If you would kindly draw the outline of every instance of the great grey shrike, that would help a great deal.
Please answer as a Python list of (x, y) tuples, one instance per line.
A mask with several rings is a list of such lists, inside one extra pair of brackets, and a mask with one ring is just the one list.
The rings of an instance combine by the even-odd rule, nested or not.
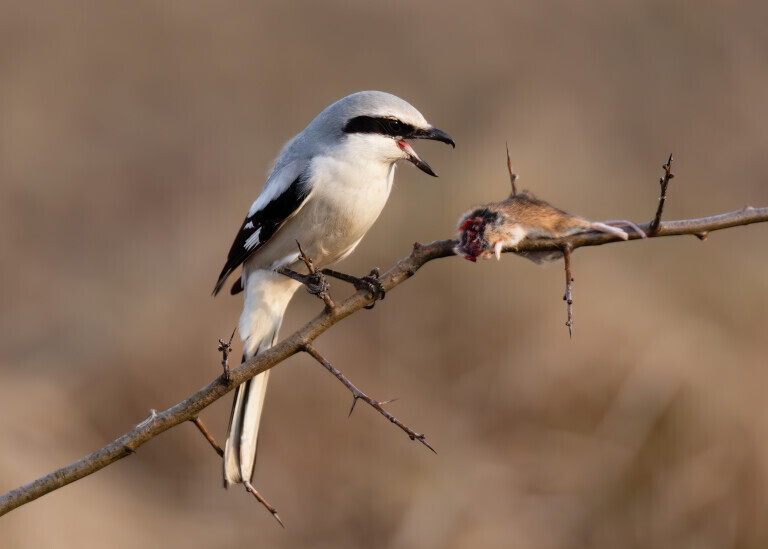
[[(346, 257), (353, 251), (381, 213), (390, 193), (397, 160), (408, 160), (429, 175), (437, 176), (412, 148), (406, 139), (432, 139), (456, 146), (450, 136), (430, 125), (418, 110), (397, 96), (378, 91), (364, 91), (347, 96), (326, 108), (300, 133), (288, 142), (277, 157), (261, 193), (251, 207), (235, 239), (214, 290), (215, 296), (233, 272), (242, 264), (242, 274), (232, 291), (245, 290), (244, 305), (239, 324), (239, 332), (244, 342), (243, 361), (274, 345), (287, 305), (301, 283), (277, 272), (281, 268), (301, 270), (297, 241), (318, 268), (324, 268)], [(258, 429), (269, 374), (267, 370), (238, 387), (236, 391), (224, 456), (224, 486), (250, 480), (253, 474)]]

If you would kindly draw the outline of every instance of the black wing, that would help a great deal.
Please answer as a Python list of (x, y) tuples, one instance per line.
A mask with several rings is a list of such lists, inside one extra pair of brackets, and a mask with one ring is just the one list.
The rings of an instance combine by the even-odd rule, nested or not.
[[(262, 247), (297, 210), (301, 207), (310, 191), (310, 186), (300, 174), (285, 191), (271, 201), (263, 208), (246, 217), (230, 249), (227, 260), (220, 274), (213, 292), (214, 297), (219, 292), (229, 276), (253, 253)], [(235, 285), (232, 294), (237, 293)]]

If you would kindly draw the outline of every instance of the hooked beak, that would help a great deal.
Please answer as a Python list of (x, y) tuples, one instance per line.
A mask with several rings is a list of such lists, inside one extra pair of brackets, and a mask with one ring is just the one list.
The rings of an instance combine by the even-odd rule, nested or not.
[[(408, 138), (419, 139), (426, 139), (439, 141), (450, 145), (455, 148), (455, 142), (449, 135), (441, 130), (430, 126), (428, 129), (419, 129), (409, 135)], [(398, 147), (406, 153), (407, 159), (424, 172), (434, 177), (438, 176), (427, 163), (422, 160), (405, 140), (402, 139), (397, 141)]]

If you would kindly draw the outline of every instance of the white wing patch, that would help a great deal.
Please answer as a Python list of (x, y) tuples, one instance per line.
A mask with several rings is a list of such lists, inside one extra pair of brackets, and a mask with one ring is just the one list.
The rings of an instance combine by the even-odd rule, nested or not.
[(254, 227), (254, 225), (252, 221), (250, 221), (244, 225), (243, 229), (253, 229)]
[[(262, 228), (260, 226), (257, 231), (253, 234), (245, 241), (244, 248), (249, 249), (259, 244), (259, 236)], [(249, 222), (251, 225), (253, 224)]]

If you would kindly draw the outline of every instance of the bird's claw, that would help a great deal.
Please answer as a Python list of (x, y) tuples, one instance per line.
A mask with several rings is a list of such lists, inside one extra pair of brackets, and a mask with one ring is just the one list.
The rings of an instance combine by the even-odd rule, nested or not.
[(318, 271), (314, 274), (306, 275), (305, 281), (303, 282), (306, 287), (308, 293), (314, 295), (321, 296), (329, 291), (330, 286), (326, 278), (322, 273)]
[(284, 268), (277, 271), (281, 274), (297, 281), (304, 285), (310, 294), (317, 296), (325, 302), (327, 307), (333, 308), (334, 306), (329, 294), (329, 290), (330, 286), (326, 278), (322, 272), (318, 271), (305, 275), (298, 273), (286, 268)]
[(365, 276), (357, 278), (353, 286), (358, 290), (368, 291), (368, 296), (375, 301), (364, 307), (371, 310), (374, 306), (376, 301), (385, 299), (386, 292), (379, 279), (380, 273), (378, 268), (373, 268), (369, 274)]

